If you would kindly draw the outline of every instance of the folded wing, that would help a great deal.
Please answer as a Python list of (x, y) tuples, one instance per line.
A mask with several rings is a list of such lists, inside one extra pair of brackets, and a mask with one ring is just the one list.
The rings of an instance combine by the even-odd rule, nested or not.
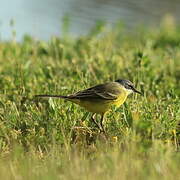
[(116, 82), (112, 82), (112, 83), (101, 84), (87, 89), (82, 91), (80, 91), (72, 95), (68, 96), (68, 98), (73, 99), (83, 99), (85, 100), (90, 98), (92, 99), (99, 100), (97, 99), (110, 100), (115, 100), (117, 99), (121, 92), (121, 90), (119, 86)]

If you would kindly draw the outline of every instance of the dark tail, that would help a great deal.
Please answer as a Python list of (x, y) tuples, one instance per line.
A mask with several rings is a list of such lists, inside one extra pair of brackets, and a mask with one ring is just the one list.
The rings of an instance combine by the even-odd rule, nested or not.
[(60, 98), (67, 99), (68, 97), (69, 96), (57, 95), (36, 95), (33, 97), (40, 98), (44, 98), (48, 97), (55, 98)]

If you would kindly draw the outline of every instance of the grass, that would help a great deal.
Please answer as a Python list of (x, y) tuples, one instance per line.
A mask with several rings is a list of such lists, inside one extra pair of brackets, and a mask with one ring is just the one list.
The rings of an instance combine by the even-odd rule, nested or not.
[[(180, 28), (175, 26), (170, 20), (165, 20), (159, 29), (138, 29), (134, 33), (128, 34), (118, 25), (111, 30), (107, 30), (103, 23), (100, 23), (85, 36), (74, 38), (65, 33), (64, 37), (53, 37), (48, 42), (36, 40), (26, 35), (21, 43), (14, 41), (0, 42), (0, 151), (0, 174), (3, 179), (127, 179), (179, 179), (179, 166), (180, 156), (179, 152), (180, 138), (180, 112), (179, 107), (180, 85)], [(69, 94), (96, 84), (113, 80), (123, 78), (133, 81), (138, 89), (144, 93), (143, 97), (136, 95), (130, 96), (124, 105), (108, 114), (105, 123), (107, 135), (99, 134), (90, 120), (90, 114), (83, 109), (71, 103), (60, 100), (45, 99), (41, 100), (34, 99), (34, 94)]]

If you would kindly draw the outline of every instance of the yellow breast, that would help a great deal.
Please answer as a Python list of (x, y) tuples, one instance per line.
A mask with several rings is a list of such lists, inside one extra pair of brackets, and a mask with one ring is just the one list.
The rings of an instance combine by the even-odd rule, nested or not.
[(125, 94), (120, 96), (114, 101), (114, 105), (116, 105), (118, 107), (122, 105), (125, 101), (127, 97), (127, 94)]

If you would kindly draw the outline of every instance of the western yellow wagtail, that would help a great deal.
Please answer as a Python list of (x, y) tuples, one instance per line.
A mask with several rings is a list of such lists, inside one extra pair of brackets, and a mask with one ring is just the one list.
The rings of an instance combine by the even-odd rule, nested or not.
[[(78, 92), (74, 94), (65, 96), (61, 95), (37, 95), (34, 97), (44, 97), (61, 98), (70, 101), (79, 105), (83, 107), (90, 112), (94, 113), (93, 114), (91, 118), (92, 120), (101, 131), (104, 131), (103, 124), (104, 117), (105, 113), (109, 111), (113, 105), (117, 106), (118, 107), (124, 103), (128, 95), (134, 92), (137, 93), (142, 94), (142, 93), (135, 89), (134, 85), (128, 80), (119, 79), (115, 81), (97, 85), (84, 90)], [(101, 120), (99, 125), (96, 121), (95, 117), (96, 113), (101, 115)]]

